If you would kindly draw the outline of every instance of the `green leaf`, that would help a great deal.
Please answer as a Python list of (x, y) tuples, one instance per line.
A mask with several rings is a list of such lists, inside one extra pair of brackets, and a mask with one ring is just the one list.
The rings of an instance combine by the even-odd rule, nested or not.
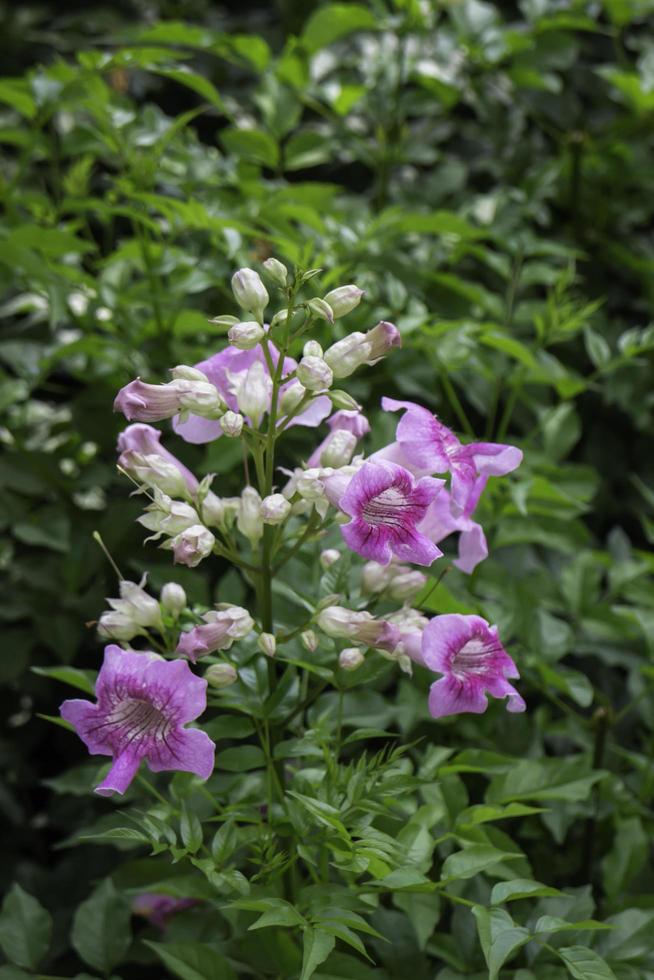
[(34, 970), (49, 949), (52, 925), (51, 916), (36, 899), (22, 889), (19, 884), (14, 884), (4, 899), (0, 916), (0, 944), (7, 958), (13, 963), (30, 970)]
[(317, 969), (327, 958), (334, 948), (335, 942), (334, 936), (320, 929), (308, 927), (304, 930), (303, 939), (303, 959), (300, 980), (310, 980)]
[(221, 139), (227, 150), (237, 156), (257, 162), (269, 168), (275, 168), (279, 161), (279, 148), (274, 138), (261, 129), (229, 128), (221, 132)]
[(615, 974), (603, 958), (591, 949), (581, 946), (562, 947), (556, 951), (565, 964), (571, 977), (575, 980), (616, 980)]
[(236, 980), (236, 974), (229, 962), (223, 955), (210, 945), (196, 942), (186, 943), (165, 944), (146, 940), (142, 941), (155, 952), (167, 969), (181, 980)]
[(562, 896), (563, 892), (530, 879), (514, 879), (495, 884), (491, 892), (491, 905), (499, 905), (511, 901), (528, 898)]
[(71, 937), (73, 946), (81, 957), (87, 964), (103, 973), (110, 973), (115, 965), (121, 961), (131, 943), (130, 908), (126, 901), (115, 889), (110, 879), (106, 879), (77, 910), (74, 917)]
[(58, 680), (86, 693), (93, 695), (95, 688), (95, 682), (96, 672), (92, 671), (85, 671), (72, 667), (31, 667), (32, 672), (38, 675)]
[(502, 862), (521, 858), (522, 854), (506, 852), (485, 844), (475, 844), (463, 850), (450, 855), (444, 861), (441, 874), (441, 880), (462, 880), (470, 878)]
[(310, 17), (305, 26), (301, 36), (301, 40), (306, 50), (312, 54), (329, 45), (340, 38), (358, 30), (378, 30), (381, 25), (371, 10), (358, 3), (332, 3), (321, 7)]
[(477, 928), (481, 946), (488, 968), (488, 980), (496, 980), (503, 965), (510, 957), (530, 939), (530, 934), (528, 930), (515, 924), (509, 914), (503, 909), (475, 906), (472, 911), (477, 923)]
[(208, 79), (189, 70), (156, 68), (152, 70), (157, 74), (175, 81), (196, 93), (216, 108), (222, 111), (224, 110), (224, 104), (219, 93), (215, 87)]
[(533, 933), (552, 933), (564, 931), (593, 931), (611, 929), (610, 925), (594, 920), (569, 921), (557, 916), (544, 915), (539, 918), (533, 928)]
[(266, 759), (262, 749), (258, 746), (252, 745), (246, 745), (237, 747), (228, 748), (219, 753), (219, 763), (221, 769), (232, 772), (242, 772), (265, 767), (266, 763)]

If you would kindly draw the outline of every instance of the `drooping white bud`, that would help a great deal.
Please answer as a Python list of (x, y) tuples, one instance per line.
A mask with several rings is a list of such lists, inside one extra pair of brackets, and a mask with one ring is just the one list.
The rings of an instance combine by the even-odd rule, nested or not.
[(374, 561), (369, 561), (364, 566), (362, 574), (362, 591), (366, 594), (382, 593), (389, 585), (394, 572), (392, 565), (383, 566)]
[(144, 485), (157, 488), (164, 493), (172, 497), (181, 497), (186, 496), (188, 489), (188, 484), (181, 470), (171, 462), (159, 454), (143, 454), (132, 450), (129, 454), (129, 459), (123, 461), (128, 463), (128, 470), (131, 476)]
[(179, 365), (171, 370), (173, 381), (167, 386), (178, 391), (180, 414), (191, 413), (212, 419), (217, 419), (223, 414), (227, 407), (224, 400), (216, 388), (200, 370), (184, 365)]
[(146, 580), (145, 575), (139, 584), (122, 579), (119, 584), (120, 599), (108, 599), (111, 610), (102, 614), (98, 624), (98, 631), (101, 636), (112, 639), (128, 640), (145, 629), (153, 628), (159, 631), (163, 630), (163, 624), (159, 602), (145, 592), (143, 587)]
[(178, 365), (169, 371), (173, 379), (174, 380), (180, 380), (203, 383), (208, 383), (208, 379), (206, 375), (197, 368), (186, 365)]
[(353, 671), (359, 668), (364, 663), (364, 655), (362, 651), (355, 647), (343, 649), (339, 655), (339, 667), (344, 670), (349, 671)]
[(348, 284), (334, 289), (327, 293), (324, 298), (331, 308), (335, 318), (343, 317), (358, 306), (365, 292), (352, 284)]
[(181, 501), (173, 500), (167, 495), (155, 488), (155, 501), (147, 507), (145, 513), (136, 520), (149, 530), (153, 531), (154, 541), (163, 534), (175, 536), (192, 526), (200, 523), (199, 515), (193, 507)]
[(282, 523), (288, 516), (291, 510), (291, 504), (283, 494), (279, 493), (275, 493), (265, 497), (261, 502), (260, 511), (261, 517), (266, 524), (276, 525)]
[(227, 663), (211, 664), (205, 672), (204, 677), (210, 686), (219, 689), (227, 687), (236, 682), (238, 678), (237, 672), (233, 665)]
[(237, 389), (236, 394), (239, 411), (250, 419), (255, 427), (259, 426), (263, 416), (270, 406), (273, 383), (268, 373), (261, 362), (256, 361), (248, 368), (247, 372), (237, 375), (234, 384)]
[(318, 297), (313, 297), (307, 304), (311, 311), (317, 316), (327, 321), (332, 325), (334, 321), (334, 314), (330, 305), (322, 299)]
[(330, 549), (326, 549), (321, 552), (320, 559), (320, 563), (323, 569), (326, 570), (330, 568), (335, 563), (340, 560), (341, 554), (337, 549), (332, 548)]
[(274, 657), (276, 652), (276, 640), (273, 634), (264, 632), (259, 635), (257, 642), (258, 647), (267, 657)]
[(388, 594), (391, 599), (404, 602), (411, 600), (420, 593), (427, 581), (427, 576), (418, 570), (409, 567), (405, 567), (392, 577), (388, 590)]
[(326, 361), (319, 357), (313, 356), (307, 356), (302, 359), (297, 367), (296, 374), (299, 381), (304, 387), (311, 391), (321, 391), (327, 389), (331, 386), (333, 379), (332, 371)]
[(242, 268), (234, 274), (231, 281), (233, 293), (238, 304), (244, 309), (252, 313), (259, 322), (263, 324), (263, 313), (269, 301), (269, 295), (258, 273), (248, 268)]
[(187, 597), (185, 591), (182, 586), (176, 583), (171, 582), (165, 584), (161, 591), (160, 600), (163, 607), (176, 618), (177, 618), (186, 607), (187, 603)]
[(238, 529), (254, 547), (263, 535), (263, 520), (261, 514), (261, 497), (255, 488), (249, 486), (244, 488), (241, 494), (237, 520)]
[(285, 265), (275, 258), (274, 257), (270, 257), (263, 262), (263, 267), (267, 272), (272, 280), (278, 285), (282, 287), (286, 287), (288, 276), (288, 271)]
[(305, 649), (309, 652), (314, 652), (317, 648), (319, 644), (318, 638), (316, 634), (312, 629), (301, 632), (300, 639)]
[(298, 381), (294, 379), (281, 395), (279, 403), (280, 411), (283, 415), (288, 415), (292, 413), (302, 400), (306, 393), (305, 387)]
[(369, 646), (394, 649), (400, 640), (400, 633), (398, 627), (382, 619), (376, 619), (366, 611), (356, 611), (334, 605), (330, 605), (321, 610), (316, 620), (318, 627), (330, 637), (352, 639)]
[(256, 347), (259, 342), (265, 335), (263, 327), (257, 321), (246, 321), (244, 322), (239, 322), (230, 328), (228, 333), (228, 337), (230, 344), (240, 350), (250, 350)]
[(212, 553), (215, 542), (214, 536), (204, 525), (193, 525), (163, 544), (164, 549), (173, 550), (175, 563), (195, 567), (206, 557)]
[(366, 333), (354, 332), (329, 347), (325, 353), (324, 358), (332, 370), (334, 377), (338, 379), (347, 377), (364, 364), (372, 365), (388, 353), (390, 349), (401, 345), (400, 333), (394, 325), (386, 321), (382, 321)]
[(337, 429), (332, 432), (328, 441), (320, 456), (320, 462), (322, 466), (336, 468), (348, 465), (353, 457), (358, 441), (356, 434), (344, 429)]
[(241, 434), (244, 423), (243, 415), (229, 410), (221, 417), (220, 422), (221, 429), (224, 435), (231, 438), (238, 438)]
[(309, 340), (304, 344), (303, 351), (303, 356), (306, 357), (312, 356), (322, 358), (323, 354), (323, 348), (316, 340)]
[(225, 530), (232, 526), (240, 504), (240, 498), (236, 497), (223, 498), (219, 497), (210, 490), (204, 498), (201, 506), (202, 518), (205, 523), (211, 526), (216, 526)]

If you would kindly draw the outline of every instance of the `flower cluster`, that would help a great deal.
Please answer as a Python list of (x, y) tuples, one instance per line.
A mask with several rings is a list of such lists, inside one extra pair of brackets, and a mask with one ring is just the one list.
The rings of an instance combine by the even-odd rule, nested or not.
[[(257, 612), (222, 602), (211, 610), (189, 608), (182, 587), (170, 582), (156, 601), (141, 582), (120, 581), (120, 595), (100, 617), (98, 632), (110, 641), (96, 687), (97, 703), (69, 700), (60, 709), (93, 754), (112, 755), (113, 765), (97, 792), (124, 792), (144, 759), (152, 770), (180, 769), (207, 779), (213, 768), (214, 745), (200, 729), (185, 727), (205, 710), (207, 684), (218, 690), (238, 680), (238, 670), (224, 655), (234, 645), (258, 633), (253, 655), (268, 657), (271, 678), (290, 636), (314, 654), (321, 640), (335, 647), (334, 670), (355, 671), (365, 663), (367, 651), (376, 651), (410, 673), (414, 664), (441, 676), (430, 686), (429, 709), (433, 717), (486, 710), (486, 695), (507, 699), (508, 711), (524, 711), (525, 702), (508, 680), (518, 678), (517, 668), (500, 642), (496, 628), (477, 615), (438, 615), (430, 619), (411, 605), (429, 585), (429, 568), (443, 556), (439, 544), (458, 531), (458, 555), (452, 564), (469, 575), (488, 553), (484, 530), (472, 517), (490, 477), (507, 475), (521, 463), (522, 453), (513, 446), (482, 442), (463, 443), (432, 411), (413, 402), (382, 398), (383, 412), (401, 413), (392, 443), (367, 456), (361, 446), (371, 427), (356, 401), (333, 384), (400, 347), (400, 331), (388, 321), (346, 334), (325, 347), (305, 335), (315, 322), (332, 331), (337, 320), (356, 310), (364, 293), (351, 283), (299, 302), (298, 295), (318, 270), (293, 275), (274, 257), (263, 264), (272, 284), (285, 295), (285, 306), (266, 321), (270, 295), (257, 271), (242, 268), (232, 278), (232, 289), (243, 318), (225, 314), (213, 320), (228, 328), (228, 345), (198, 364), (177, 366), (163, 385), (133, 379), (118, 392), (113, 406), (130, 422), (118, 439), (118, 466), (149, 499), (139, 521), (177, 562), (193, 569), (214, 554), (239, 569), (257, 598)], [(335, 545), (321, 550), (320, 565), (329, 575), (347, 551), (365, 559), (355, 595), (346, 590), (316, 604), (306, 622), (289, 630), (272, 615), (272, 580), (300, 548), (313, 546), (330, 532)], [(162, 444), (162, 433), (149, 423), (167, 419), (183, 442), (198, 445), (224, 437), (241, 439), (253, 478), (237, 497), (222, 497), (212, 490), (212, 476), (201, 479)], [(303, 464), (291, 471), (278, 469), (274, 455), (277, 441), (290, 426), (317, 427), (325, 422), (327, 430)], [(214, 658), (202, 679), (190, 667), (203, 657)], [(136, 638), (162, 652), (120, 648)], [(373, 613), (380, 602), (387, 611)]]

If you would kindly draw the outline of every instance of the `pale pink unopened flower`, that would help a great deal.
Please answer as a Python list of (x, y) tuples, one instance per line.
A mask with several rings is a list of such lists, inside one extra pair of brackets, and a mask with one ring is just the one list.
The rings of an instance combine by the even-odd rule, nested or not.
[(305, 355), (297, 366), (297, 378), (304, 388), (310, 391), (321, 391), (327, 389), (331, 386), (333, 379), (332, 370), (323, 358), (319, 356), (309, 355)]
[(191, 568), (195, 567), (205, 558), (212, 553), (215, 542), (215, 537), (204, 525), (194, 525), (187, 528), (168, 541), (164, 543), (163, 547), (173, 551), (175, 564), (183, 564)]
[(182, 633), (179, 639), (176, 652), (187, 657), (194, 662), (202, 656), (216, 651), (229, 649), (234, 641), (245, 637), (254, 628), (254, 623), (248, 611), (242, 607), (230, 605), (223, 609), (209, 611), (202, 617), (204, 621), (202, 625), (194, 627), (189, 631)]
[(380, 462), (367, 462), (356, 472), (339, 501), (340, 510), (352, 517), (352, 521), (341, 527), (341, 532), (348, 546), (362, 556), (387, 566), (394, 554), (399, 559), (422, 565), (431, 565), (442, 553), (433, 542), (418, 531), (417, 527), (442, 486), (442, 482), (426, 476), (417, 481), (407, 469), (392, 463)]
[(508, 698), (507, 711), (522, 712), (526, 707), (524, 700), (508, 679), (519, 679), (518, 669), (500, 642), (496, 626), (491, 626), (481, 617), (474, 615), (445, 614), (432, 619), (424, 629), (422, 640), (422, 661), (426, 667), (444, 675), (430, 687), (429, 712), (436, 718), (464, 712), (483, 713), (487, 707), (486, 693), (496, 698)]
[(333, 605), (327, 607), (320, 612), (316, 620), (318, 627), (331, 638), (351, 639), (369, 646), (392, 651), (396, 647), (400, 637), (399, 628), (383, 619), (377, 619), (366, 611), (357, 611)]
[(346, 315), (358, 306), (365, 292), (352, 284), (348, 284), (334, 289), (327, 293), (324, 297), (324, 301), (328, 303), (333, 312), (333, 316), (338, 318)]
[(119, 391), (114, 401), (114, 411), (121, 411), (129, 421), (152, 422), (170, 418), (178, 414), (191, 412), (209, 419), (218, 419), (225, 409), (225, 404), (218, 391), (200, 371), (182, 366), (173, 370), (174, 377), (172, 381), (159, 385), (145, 383), (138, 378), (125, 386)]
[(262, 326), (257, 321), (245, 321), (233, 325), (228, 332), (228, 337), (230, 344), (240, 350), (251, 350), (262, 340), (265, 334)]
[[(190, 470), (161, 444), (161, 433), (151, 425), (136, 423), (127, 427), (118, 437), (117, 448), (119, 452), (118, 465), (136, 479), (149, 485), (158, 486), (165, 493), (174, 493), (158, 482), (158, 470), (152, 457), (159, 458), (161, 462), (176, 471), (178, 478), (168, 470), (166, 471), (176, 487), (180, 489), (180, 495), (186, 490), (194, 494), (198, 486), (198, 481)], [(150, 475), (141, 466), (150, 467)]]
[(269, 301), (269, 295), (258, 273), (248, 268), (242, 268), (234, 274), (231, 281), (233, 293), (238, 304), (244, 309), (254, 314), (258, 322), (263, 322), (263, 314)]
[[(450, 495), (452, 512), (455, 516), (472, 511), (487, 477), (504, 475), (517, 468), (522, 460), (522, 452), (517, 448), (506, 444), (482, 443), (461, 444), (455, 434), (426, 409), (412, 402), (383, 398), (382, 407), (388, 411), (406, 410), (397, 426), (396, 443), (382, 454), (419, 473), (451, 473)], [(471, 498), (475, 503), (470, 507)]]
[(238, 674), (233, 665), (227, 663), (211, 664), (205, 672), (204, 676), (210, 686), (218, 689), (222, 689), (235, 683), (238, 679)]
[(261, 502), (260, 509), (260, 516), (264, 523), (272, 525), (282, 524), (291, 512), (291, 504), (283, 494), (279, 493), (275, 493), (265, 497)]
[(365, 657), (362, 651), (357, 648), (353, 647), (344, 649), (340, 652), (338, 662), (341, 669), (348, 671), (353, 671), (359, 668), (364, 662)]
[(161, 605), (176, 618), (183, 612), (187, 604), (187, 598), (186, 593), (182, 586), (177, 583), (169, 582), (164, 585), (161, 591)]
[(159, 603), (144, 590), (145, 575), (139, 584), (124, 579), (119, 582), (120, 599), (107, 599), (112, 610), (102, 614), (98, 624), (98, 632), (104, 639), (129, 640), (146, 629), (153, 628), (159, 631), (163, 630), (163, 622)]
[(371, 366), (385, 356), (392, 348), (401, 346), (401, 338), (396, 326), (387, 321), (382, 321), (366, 333), (355, 332), (330, 346), (324, 354), (324, 359), (332, 370), (334, 378), (339, 379), (347, 377), (364, 364)]
[(146, 761), (151, 771), (175, 770), (192, 772), (206, 780), (213, 772), (215, 745), (203, 731), (183, 727), (201, 715), (206, 707), (206, 681), (194, 676), (186, 662), (180, 660), (166, 661), (149, 652), (124, 651), (111, 644), (105, 650), (104, 661), (96, 682), (97, 703), (79, 699), (66, 700), (61, 706), (61, 716), (72, 724), (92, 755), (108, 755), (113, 757), (112, 768), (96, 790), (100, 795), (123, 794), (133, 780), (142, 761)]

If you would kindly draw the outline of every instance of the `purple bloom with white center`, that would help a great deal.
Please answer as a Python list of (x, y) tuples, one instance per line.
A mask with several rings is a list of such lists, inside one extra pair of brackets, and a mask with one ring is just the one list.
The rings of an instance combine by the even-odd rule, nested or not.
[(198, 481), (192, 473), (171, 453), (160, 443), (161, 437), (161, 432), (150, 425), (139, 423), (130, 425), (119, 435), (117, 447), (119, 452), (118, 465), (130, 474), (141, 464), (140, 456), (158, 456), (166, 463), (176, 468), (181, 475), (189, 491), (194, 494), (198, 487)]
[(340, 509), (352, 517), (352, 521), (340, 528), (347, 545), (357, 553), (382, 565), (388, 565), (394, 555), (402, 560), (428, 566), (443, 553), (416, 527), (424, 518), (428, 508), (442, 487), (443, 481), (427, 477), (418, 480), (406, 469), (393, 463), (367, 462), (356, 472), (339, 501)]
[[(230, 410), (236, 413), (240, 412), (237, 395), (240, 377), (244, 378), (253, 364), (260, 363), (268, 373), (268, 367), (262, 346), (258, 345), (255, 349), (243, 351), (231, 346), (195, 365), (196, 369), (200, 370), (216, 388)], [(205, 418), (191, 414), (185, 422), (176, 417), (173, 422), (174, 430), (188, 442), (200, 444), (212, 441), (220, 437), (223, 432), (219, 421)], [(307, 408), (291, 420), (288, 425), (300, 425), (316, 428), (331, 412), (331, 400), (326, 396), (319, 396), (311, 402)], [(290, 374), (297, 368), (297, 362), (292, 358), (286, 357), (283, 366), (283, 377)], [(268, 348), (273, 366), (278, 365), (279, 353), (272, 343), (268, 341)], [(291, 381), (280, 386), (280, 397), (295, 382)]]
[(213, 772), (215, 745), (203, 731), (184, 728), (185, 724), (198, 718), (206, 708), (206, 681), (195, 676), (184, 660), (165, 661), (151, 652), (123, 651), (119, 646), (111, 645), (105, 648), (104, 661), (96, 682), (96, 703), (80, 699), (67, 700), (61, 705), (60, 712), (63, 718), (71, 723), (91, 754), (113, 756), (113, 764), (108, 774), (95, 791), (101, 795), (123, 794), (132, 782), (142, 761), (146, 761), (151, 771), (175, 770), (192, 772), (206, 780)]
[(406, 410), (396, 429), (396, 443), (386, 456), (407, 466), (416, 473), (451, 473), (451, 512), (456, 516), (474, 509), (470, 504), (471, 497), (476, 502), (488, 476), (502, 476), (516, 469), (521, 463), (523, 454), (518, 448), (509, 445), (480, 442), (463, 445), (454, 433), (425, 408), (414, 403), (383, 397), (381, 406), (388, 411)]
[(496, 698), (508, 697), (507, 708), (508, 712), (523, 712), (526, 707), (524, 700), (507, 678), (518, 679), (520, 673), (500, 642), (496, 626), (491, 626), (481, 617), (474, 615), (447, 614), (433, 618), (423, 630), (421, 660), (428, 669), (444, 674), (442, 678), (431, 685), (429, 699), (429, 711), (434, 718), (466, 712), (483, 713), (487, 707), (487, 693)]
[(453, 516), (451, 509), (450, 493), (444, 488), (428, 509), (425, 517), (419, 526), (420, 531), (437, 544), (454, 532), (460, 532), (458, 544), (458, 558), (453, 561), (454, 566), (470, 575), (476, 566), (488, 556), (488, 549), (485, 535), (482, 526), (471, 519), (469, 506), (460, 516)]

